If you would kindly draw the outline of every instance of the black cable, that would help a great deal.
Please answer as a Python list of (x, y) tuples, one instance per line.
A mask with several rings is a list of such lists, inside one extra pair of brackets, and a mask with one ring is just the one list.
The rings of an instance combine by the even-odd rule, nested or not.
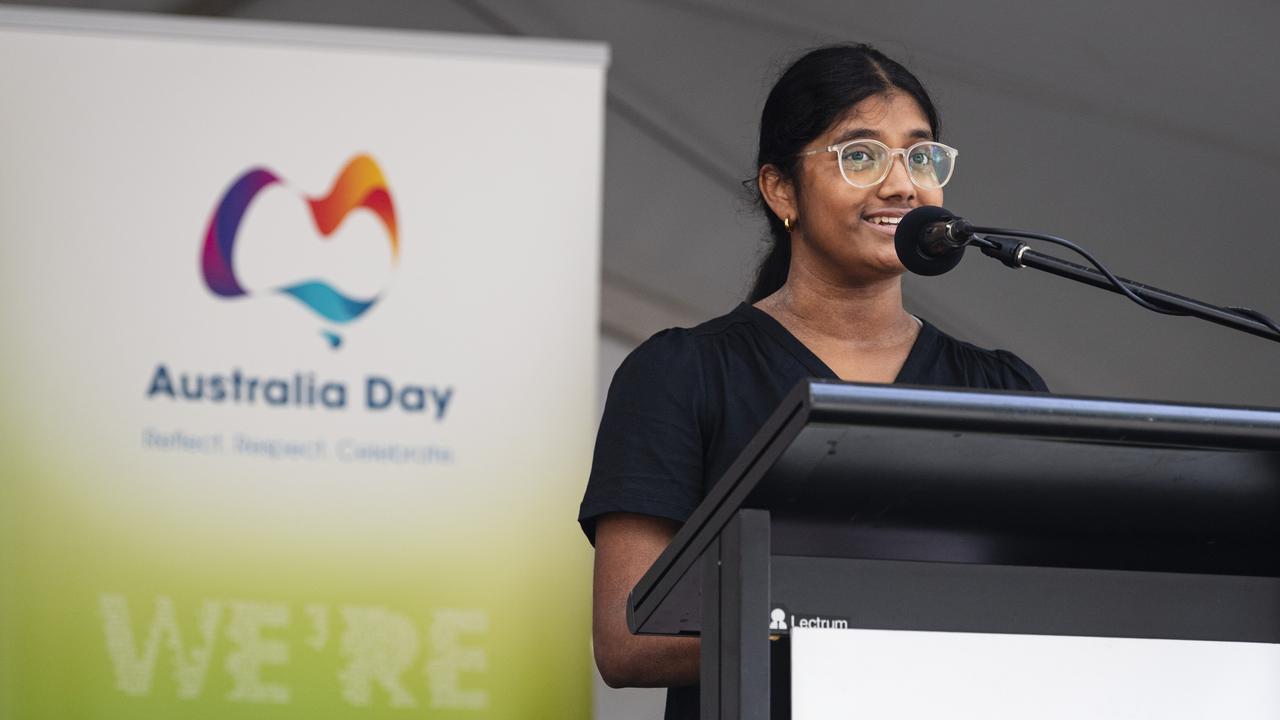
[[(1097, 271), (1106, 277), (1117, 289), (1122, 294), (1140, 306), (1157, 313), (1178, 316), (1190, 316), (1190, 312), (1163, 308), (1136, 295), (1127, 286), (1088, 251), (1072, 242), (1056, 236), (1008, 229), (980, 227), (972, 227), (974, 232), (998, 236), (1039, 240), (1066, 247), (1087, 259)], [(1280, 325), (1264, 314), (1253, 309), (1233, 306), (1228, 306), (1221, 309), (1236, 315), (1262, 324), (1280, 334)]]
[(1249, 308), (1234, 306), (1228, 306), (1224, 308), (1237, 314), (1254, 320), (1265, 325), (1280, 334), (1280, 325), (1267, 316), (1260, 312)]
[(1072, 242), (1055, 236), (1021, 231), (996, 228), (978, 227), (972, 227), (973, 231), (985, 234), (1008, 237), (1034, 239), (1063, 246), (1077, 253), (1086, 259), (1116, 287), (1118, 291), (1140, 306), (1157, 313), (1178, 316), (1188, 316), (1188, 312), (1162, 308), (1134, 294), (1127, 286), (1088, 251)]

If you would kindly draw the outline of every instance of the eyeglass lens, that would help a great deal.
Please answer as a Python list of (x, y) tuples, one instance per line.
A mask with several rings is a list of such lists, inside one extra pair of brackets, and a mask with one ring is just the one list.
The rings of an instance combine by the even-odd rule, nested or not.
[[(874, 142), (855, 142), (843, 148), (840, 154), (841, 167), (845, 177), (851, 184), (860, 187), (867, 187), (880, 183), (889, 173), (894, 155), (885, 145)], [(924, 189), (934, 189), (942, 187), (949, 179), (954, 166), (954, 151), (938, 143), (924, 142), (909, 148), (904, 159), (911, 181), (917, 186)]]

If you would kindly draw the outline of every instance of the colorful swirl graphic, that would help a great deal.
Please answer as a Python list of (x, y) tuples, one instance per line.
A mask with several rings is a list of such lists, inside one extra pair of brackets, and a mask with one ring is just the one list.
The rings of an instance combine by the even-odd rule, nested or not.
[[(387, 232), (391, 248), (393, 267), (399, 260), (399, 243), (395, 209), (384, 178), (376, 162), (366, 154), (351, 159), (339, 174), (328, 194), (321, 198), (307, 198), (316, 227), (323, 237), (328, 237), (339, 227), (350, 212), (365, 207), (379, 218)], [(225, 193), (214, 212), (206, 232), (202, 255), (203, 277), (210, 291), (221, 297), (229, 298), (249, 295), (234, 275), (232, 254), (239, 226), (253, 198), (266, 187), (283, 182), (279, 176), (264, 168), (252, 168), (236, 179)], [(274, 289), (296, 299), (317, 314), (332, 322), (345, 323), (352, 321), (371, 308), (380, 298), (380, 294), (368, 299), (349, 298), (323, 280), (310, 280)], [(326, 337), (335, 348), (341, 340), (334, 333), (325, 332)]]

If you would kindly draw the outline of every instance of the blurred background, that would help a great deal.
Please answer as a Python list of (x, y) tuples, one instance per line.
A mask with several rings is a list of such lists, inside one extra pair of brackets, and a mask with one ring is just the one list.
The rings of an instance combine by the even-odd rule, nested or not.
[[(1277, 133), (1280, 6), (1260, 2), (1022, 3), (996, 2), (832, 3), (819, 0), (439, 0), (418, 3), (404, 0), (119, 0), (100, 2), (26, 2), (22, 5), (604, 42), (610, 47), (605, 128), (600, 309), (600, 394), (625, 353), (660, 328), (691, 325), (727, 311), (744, 298), (764, 246), (765, 226), (750, 189), (759, 112), (768, 89), (785, 64), (807, 48), (834, 41), (868, 41), (913, 70), (932, 92), (942, 114), (942, 141), (961, 149), (957, 172), (946, 192), (948, 208), (976, 223), (1053, 233), (1083, 244), (1120, 275), (1216, 304), (1248, 306), (1280, 318), (1280, 296), (1273, 276), (1280, 259), (1280, 236), (1273, 221), (1280, 182), (1280, 137)], [(1222, 404), (1280, 406), (1279, 345), (1197, 320), (1154, 315), (1118, 296), (1031, 270), (1012, 271), (974, 252), (955, 271), (938, 278), (907, 278), (909, 308), (955, 336), (983, 346), (1012, 349), (1038, 369), (1056, 392)], [(611, 691), (598, 685), (597, 717), (656, 717), (660, 712), (660, 691)], [(510, 123), (520, 123), (520, 107), (512, 106)]]

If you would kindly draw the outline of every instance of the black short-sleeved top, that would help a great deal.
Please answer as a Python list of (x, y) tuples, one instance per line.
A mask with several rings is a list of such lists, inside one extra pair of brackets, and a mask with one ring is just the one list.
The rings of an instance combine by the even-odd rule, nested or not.
[[(611, 512), (639, 513), (684, 522), (789, 391), (803, 378), (838, 379), (833, 371), (769, 314), (743, 303), (729, 313), (690, 329), (671, 329), (656, 334), (631, 353), (618, 368), (610, 387), (596, 443), (591, 471), (578, 519), (589, 540), (594, 543), (596, 518)], [(985, 350), (947, 335), (925, 321), (894, 383), (902, 384), (1012, 390), (1048, 391), (1044, 382), (1032, 367), (1010, 352)], [(697, 688), (675, 688), (668, 693), (667, 718), (698, 718)]]

